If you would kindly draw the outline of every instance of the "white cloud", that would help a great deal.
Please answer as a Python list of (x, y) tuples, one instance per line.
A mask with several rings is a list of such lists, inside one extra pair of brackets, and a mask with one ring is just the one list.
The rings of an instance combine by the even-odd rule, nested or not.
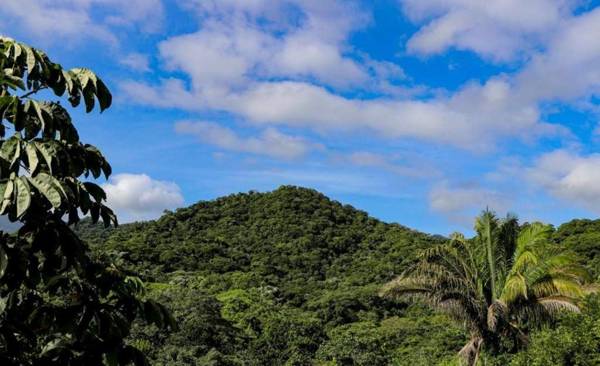
[(579, 98), (600, 93), (600, 43), (597, 38), (600, 33), (600, 6), (594, 10), (583, 14), (568, 21), (550, 42), (547, 52), (535, 55), (532, 60), (515, 78), (516, 89), (522, 98), (541, 100), (561, 100), (571, 102)]
[[(46, 42), (50, 42), (50, 38), (55, 39), (88, 36), (115, 44), (116, 38), (109, 30), (94, 22), (86, 7), (58, 1), (55, 7), (49, 1), (22, 0), (4, 0), (0, 9), (0, 13), (6, 21), (0, 27), (3, 32), (8, 34), (15, 28), (24, 30), (37, 39)], [(16, 27), (16, 23), (21, 23), (21, 27)], [(47, 37), (50, 33), (54, 37)]]
[(525, 169), (526, 177), (534, 184), (544, 189), (552, 195), (569, 203), (578, 205), (596, 213), (600, 213), (600, 154), (594, 154), (583, 156), (567, 150), (557, 150), (540, 156), (530, 168)]
[(126, 66), (131, 69), (138, 72), (150, 72), (149, 56), (144, 54), (133, 52), (123, 56), (119, 61), (122, 65)]
[(92, 6), (102, 7), (109, 10), (109, 14), (103, 20), (108, 24), (120, 26), (129, 26), (133, 24), (139, 26), (143, 32), (154, 33), (162, 30), (164, 11), (162, 0), (130, 0), (126, 1), (120, 0), (75, 0), (73, 1), (89, 3)]
[[(159, 30), (162, 23), (163, 7), (161, 0), (132, 0), (128, 1), (114, 0), (3, 0), (0, 12), (4, 20), (0, 30), (11, 35), (13, 29), (21, 29), (41, 42), (47, 43), (64, 39), (75, 40), (80, 40), (84, 38), (95, 38), (111, 43), (117, 43), (118, 37), (111, 28), (115, 26), (136, 26), (147, 32), (153, 32)], [(95, 16), (99, 13), (104, 14), (100, 17)]]
[(521, 54), (527, 62), (522, 69), (509, 78), (511, 86), (509, 92), (517, 102), (534, 106), (541, 101), (558, 100), (570, 102), (600, 93), (600, 43), (596, 40), (600, 30), (600, 7), (575, 15), (571, 11), (583, 1), (577, 0), (533, 0), (529, 1), (507, 0), (480, 1), (476, 0), (434, 0), (430, 1), (410, 0), (401, 0), (405, 11), (414, 21), (427, 23), (408, 42), (408, 49), (423, 54), (440, 53), (451, 47), (471, 50), (485, 57), (508, 62)]
[(309, 77), (314, 76), (319, 80), (327, 84), (337, 86), (344, 86), (349, 85), (356, 86), (368, 82), (369, 78), (366, 70), (351, 59), (345, 58), (341, 55), (338, 45), (320, 41), (313, 32), (306, 34), (297, 34), (289, 37), (282, 46), (280, 51), (275, 54), (271, 67), (283, 76), (291, 77)]
[(577, 0), (489, 0), (485, 1), (475, 0), (400, 0), (405, 14), (416, 23), (425, 24), (408, 42), (407, 47), (409, 51), (426, 55), (440, 53), (450, 48), (473, 51), (487, 58), (499, 61), (510, 61), (524, 53), (529, 53), (541, 44), (543, 45), (550, 35), (557, 30), (563, 21), (571, 16), (571, 11)]
[(112, 177), (109, 181), (101, 186), (107, 194), (108, 206), (115, 210), (118, 216), (120, 221), (125, 222), (141, 220), (154, 219), (161, 215), (164, 210), (180, 207), (184, 202), (180, 188), (175, 183), (155, 180), (144, 174), (119, 174)]
[[(292, 23), (286, 13), (267, 12), (265, 2), (255, 1), (247, 4), (208, 2), (202, 13), (204, 21), (198, 32), (169, 39), (160, 44), (161, 56), (171, 71), (181, 71), (190, 76), (190, 85), (176, 78), (164, 80), (158, 86), (128, 80), (121, 84), (122, 90), (138, 103), (197, 111), (215, 110), (229, 112), (257, 125), (280, 125), (311, 129), (320, 133), (347, 132), (371, 133), (391, 139), (410, 138), (451, 145), (474, 151), (493, 151), (497, 141), (513, 136), (531, 143), (541, 136), (568, 136), (568, 131), (560, 125), (545, 123), (540, 108), (543, 102), (557, 100), (570, 101), (584, 99), (597, 92), (600, 81), (600, 49), (593, 36), (600, 33), (600, 8), (571, 18), (563, 14), (570, 8), (570, 3), (545, 0), (534, 0), (513, 18), (508, 16), (517, 4), (513, 1), (494, 1), (488, 9), (479, 2), (464, 0), (447, 7), (443, 1), (422, 2), (406, 1), (403, 6), (415, 21), (426, 21), (463, 8), (475, 13), (484, 12), (483, 22), (501, 22), (494, 30), (503, 34), (498, 42), (486, 42), (493, 45), (502, 44), (501, 38), (515, 39), (516, 44), (523, 45), (521, 32), (534, 34), (552, 24), (553, 31), (544, 35), (545, 51), (537, 50), (523, 69), (511, 75), (497, 75), (484, 82), (475, 81), (467, 83), (453, 92), (439, 92), (428, 98), (410, 98), (408, 94), (386, 93), (390, 86), (387, 79), (404, 78), (402, 68), (363, 57), (351, 59), (345, 55), (345, 37), (358, 26), (359, 12), (353, 8), (339, 10), (340, 16), (333, 16), (337, 2), (318, 5), (311, 1), (301, 4), (290, 0), (285, 4), (295, 4), (302, 9), (303, 21)], [(353, 87), (354, 83), (379, 86), (380, 96), (363, 99), (360, 94), (348, 95), (335, 88)], [(294, 44), (297, 37), (309, 39), (311, 46), (293, 47), (296, 54), (308, 56), (306, 60), (289, 58), (298, 64), (284, 62), (287, 47)], [(323, 43), (332, 48), (315, 53), (320, 57), (335, 59), (335, 66), (310, 57), (312, 47), (318, 50)], [(276, 36), (268, 26), (260, 26), (255, 22), (266, 15), (282, 33)], [(510, 52), (493, 56), (509, 58), (528, 47), (500, 47)], [(546, 4), (550, 7), (530, 24), (521, 24), (542, 10)], [(330, 29), (329, 18), (342, 30)], [(214, 9), (234, 9), (229, 13), (221, 13)], [(345, 60), (353, 67), (346, 68), (341, 60)], [(211, 10), (223, 15), (215, 19)], [(474, 27), (474, 34), (485, 34)]]
[(205, 143), (211, 144), (223, 149), (232, 151), (243, 152), (267, 156), (279, 159), (285, 159), (289, 160), (298, 158), (304, 156), (313, 148), (318, 148), (318, 146), (310, 143), (301, 138), (286, 135), (272, 128), (267, 128), (260, 136), (254, 137), (242, 137), (236, 134), (233, 130), (214, 123), (193, 121), (181, 121), (175, 124), (176, 132), (195, 136), (201, 141)]
[(382, 98), (369, 100), (352, 99), (337, 95), (322, 87), (307, 83), (288, 81), (251, 83), (247, 88), (237, 92), (219, 89), (199, 92), (187, 91), (181, 82), (169, 80), (156, 89), (143, 83), (129, 82), (121, 84), (122, 90), (138, 103), (148, 103), (165, 107), (174, 106), (190, 110), (219, 109), (237, 114), (256, 124), (279, 124), (297, 127), (306, 127), (320, 132), (343, 131), (362, 131), (373, 132), (387, 138), (401, 138), (405, 137), (445, 143), (476, 151), (493, 149), (494, 141), (499, 138), (516, 135), (526, 130), (528, 137), (557, 132), (540, 121), (539, 109), (534, 105), (526, 104), (514, 97), (507, 81), (499, 79), (482, 84), (469, 84), (452, 97), (440, 97), (430, 100), (391, 100)]
[[(370, 80), (369, 70), (344, 54), (345, 40), (353, 27), (361, 26), (364, 15), (348, 3), (333, 1), (325, 2), (288, 0), (275, 4), (263, 1), (237, 2), (226, 1), (220, 2), (209, 1), (196, 3), (196, 7), (202, 19), (201, 27), (197, 32), (170, 38), (160, 43), (159, 50), (169, 68), (184, 71), (190, 75), (196, 89), (211, 87), (212, 93), (220, 87), (236, 87), (248, 81), (251, 74), (260, 78), (283, 77), (301, 79), (315, 79), (328, 85), (343, 88), (363, 84)], [(299, 25), (289, 26), (298, 19)], [(274, 34), (274, 28), (280, 32)]]
[(448, 185), (448, 182), (442, 182), (434, 187), (429, 194), (429, 204), (431, 209), (446, 216), (451, 221), (463, 225), (470, 225), (474, 216), (480, 211), (486, 208), (496, 211), (502, 212), (507, 210), (510, 203), (510, 199), (500, 192), (490, 189), (484, 188), (477, 184)]
[(394, 156), (390, 156), (364, 151), (357, 151), (337, 159), (343, 162), (348, 162), (356, 166), (361, 167), (374, 168), (383, 170), (395, 174), (406, 177), (415, 178), (430, 178), (439, 174), (438, 170), (429, 163), (421, 160), (413, 156), (411, 159), (402, 159), (409, 161), (405, 162), (397, 162)]

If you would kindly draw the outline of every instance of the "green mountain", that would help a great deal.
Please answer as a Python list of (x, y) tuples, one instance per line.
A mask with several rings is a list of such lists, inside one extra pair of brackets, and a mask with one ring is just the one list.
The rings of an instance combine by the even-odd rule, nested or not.
[(600, 276), (600, 220), (577, 219), (559, 226), (554, 234), (554, 238), (556, 242), (569, 248), (578, 254), (586, 263), (592, 274), (596, 277)]
[(83, 238), (92, 244), (102, 244), (105, 249), (128, 252), (127, 259), (154, 278), (163, 278), (164, 274), (179, 270), (218, 275), (229, 275), (233, 273), (243, 277), (248, 284), (278, 286), (286, 300), (299, 304), (310, 301), (310, 294), (333, 284), (344, 283), (348, 285), (359, 286), (381, 283), (400, 271), (413, 259), (416, 250), (441, 242), (443, 238), (430, 236), (396, 224), (387, 224), (370, 217), (366, 213), (331, 200), (314, 190), (286, 186), (269, 193), (253, 192), (233, 195), (206, 202), (201, 202), (165, 215), (156, 221), (123, 225), (115, 230), (101, 231), (80, 229)]
[[(169, 335), (156, 336), (151, 328), (138, 326), (130, 338), (158, 365), (420, 365), (453, 364), (466, 336), (443, 316), (412, 306), (385, 301), (377, 295), (381, 285), (403, 271), (414, 261), (419, 250), (442, 243), (446, 238), (424, 234), (397, 224), (384, 223), (353, 207), (336, 202), (313, 190), (288, 186), (284, 186), (272, 192), (236, 194), (169, 212), (156, 221), (122, 225), (115, 229), (106, 229), (84, 222), (78, 226), (79, 233), (99, 255), (109, 256), (121, 266), (140, 275), (149, 284), (149, 295), (169, 306), (180, 324), (180, 329)], [(600, 235), (600, 223), (576, 221), (562, 226), (555, 233), (557, 241), (566, 243), (587, 256), (597, 266), (600, 247), (594, 239)]]

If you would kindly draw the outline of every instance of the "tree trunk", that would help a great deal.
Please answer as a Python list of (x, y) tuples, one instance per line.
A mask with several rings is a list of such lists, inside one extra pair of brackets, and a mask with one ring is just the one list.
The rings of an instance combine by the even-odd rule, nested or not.
[(476, 366), (479, 361), (483, 339), (477, 336), (471, 339), (459, 352), (459, 356), (462, 357), (464, 362), (460, 362), (468, 366)]
[(492, 229), (491, 218), (486, 215), (485, 218), (485, 239), (484, 237), (485, 242), (488, 262), (490, 273), (492, 303), (496, 300), (497, 296), (496, 281), (496, 265), (495, 261), (494, 252), (492, 233)]
[(475, 353), (473, 362), (471, 366), (477, 366), (477, 362), (478, 363), (481, 350), (482, 339), (481, 341), (480, 339), (477, 345)]

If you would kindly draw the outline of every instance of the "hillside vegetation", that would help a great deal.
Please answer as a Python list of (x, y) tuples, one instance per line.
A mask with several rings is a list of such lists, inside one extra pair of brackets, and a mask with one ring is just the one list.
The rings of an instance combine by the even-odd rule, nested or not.
[[(130, 342), (146, 352), (155, 365), (456, 365), (456, 354), (468, 337), (444, 316), (421, 307), (383, 299), (377, 295), (382, 285), (404, 271), (414, 261), (419, 250), (446, 243), (446, 238), (424, 234), (396, 224), (386, 224), (350, 206), (338, 203), (313, 190), (284, 186), (272, 192), (236, 194), (169, 212), (156, 221), (123, 225), (115, 229), (104, 229), (84, 221), (78, 227), (79, 234), (94, 248), (97, 253), (138, 274), (148, 283), (149, 294), (171, 309), (180, 326), (178, 331), (157, 336), (151, 327), (138, 325), (130, 337)], [(592, 270), (597, 271), (600, 233), (600, 222), (574, 221), (559, 228), (552, 236), (557, 243), (570, 246), (585, 257)], [(544, 346), (554, 328), (533, 336), (533, 345), (528, 353), (486, 359), (491, 364), (532, 364), (539, 356), (534, 352)], [(579, 335), (599, 324), (587, 314), (586, 322), (567, 317), (560, 325)], [(567, 348), (564, 353), (573, 356), (572, 350)], [(574, 329), (584, 323), (587, 329)]]

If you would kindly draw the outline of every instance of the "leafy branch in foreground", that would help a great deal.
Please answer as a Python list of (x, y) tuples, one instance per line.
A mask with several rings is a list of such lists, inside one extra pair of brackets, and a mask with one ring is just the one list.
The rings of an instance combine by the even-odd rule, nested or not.
[(382, 295), (400, 299), (418, 300), (447, 313), (466, 328), (470, 335), (470, 340), (458, 353), (467, 365), (476, 365), (484, 348), (492, 353), (513, 352), (528, 342), (528, 334), (530, 330), (550, 321), (562, 312), (579, 312), (581, 301), (586, 293), (592, 290), (586, 270), (577, 263), (574, 256), (550, 241), (553, 227), (539, 223), (530, 224), (520, 228), (515, 217), (509, 217), (500, 221), (491, 211), (484, 211), (476, 221), (476, 237), (470, 240), (456, 233), (448, 243), (423, 251), (418, 262), (401, 276), (387, 284), (382, 290)]
[(79, 221), (80, 215), (89, 215), (94, 223), (101, 219), (106, 226), (117, 225), (116, 215), (104, 204), (107, 195), (99, 185), (79, 178), (110, 176), (111, 167), (98, 149), (81, 141), (68, 112), (60, 102), (34, 99), (41, 90), (52, 91), (57, 97), (66, 96), (72, 108), (83, 102), (86, 112), (91, 112), (97, 104), (102, 112), (110, 106), (112, 98), (107, 86), (90, 70), (81, 68), (68, 70), (53, 62), (42, 52), (8, 38), (0, 38), (0, 215), (6, 215), (10, 221), (22, 223), (16, 234), (0, 233), (0, 365), (144, 365), (147, 361), (142, 353), (124, 342), (133, 321), (140, 317), (163, 328), (176, 326), (171, 317), (161, 305), (145, 298), (141, 281), (124, 273), (112, 265), (92, 260), (87, 247), (71, 229), (70, 225)]

